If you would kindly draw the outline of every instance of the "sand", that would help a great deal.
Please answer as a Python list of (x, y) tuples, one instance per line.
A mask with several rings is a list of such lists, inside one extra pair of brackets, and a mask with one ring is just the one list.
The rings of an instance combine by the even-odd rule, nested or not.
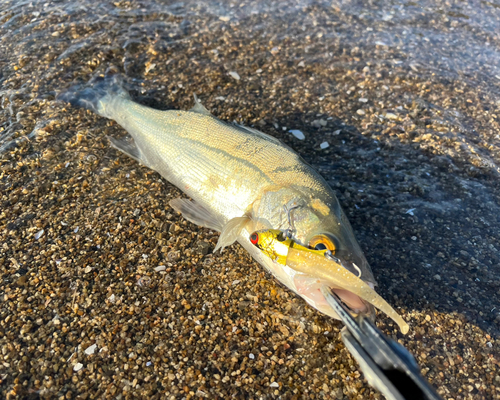
[[(413, 353), (424, 375), (445, 399), (499, 399), (500, 257), (500, 217), (498, 95), (495, 60), (499, 48), (498, 9), (485, 3), (475, 9), (440, 3), (399, 7), (292, 3), (267, 7), (257, 2), (237, 6), (193, 2), (171, 5), (122, 1), (111, 4), (80, 2), (81, 6), (47, 2), (21, 5), (9, 0), (0, 7), (0, 150), (0, 397), (8, 399), (193, 399), (381, 399), (381, 395), (369, 387), (340, 339), (341, 323), (323, 316), (262, 270), (238, 244), (212, 255), (219, 234), (187, 222), (167, 205), (170, 199), (183, 195), (159, 175), (112, 149), (105, 135), (121, 136), (125, 132), (113, 122), (54, 100), (58, 91), (113, 69), (127, 78), (134, 100), (156, 108), (190, 109), (194, 92), (216, 117), (255, 127), (282, 140), (319, 171), (335, 190), (378, 281), (377, 291), (410, 323), (410, 333), (403, 337), (393, 322), (379, 314), (378, 327)], [(304, 141), (289, 131), (302, 131)]]

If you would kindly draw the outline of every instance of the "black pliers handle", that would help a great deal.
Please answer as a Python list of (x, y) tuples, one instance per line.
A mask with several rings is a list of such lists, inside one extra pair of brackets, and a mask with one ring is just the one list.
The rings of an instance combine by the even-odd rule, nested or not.
[(357, 361), (368, 383), (379, 391), (389, 400), (443, 400), (422, 376), (419, 368), (414, 358), (402, 345), (387, 337), (369, 320), (361, 316), (353, 317), (347, 308), (327, 286), (323, 286), (321, 290), (327, 301), (336, 312), (345, 325), (341, 332), (342, 339), (346, 347)]

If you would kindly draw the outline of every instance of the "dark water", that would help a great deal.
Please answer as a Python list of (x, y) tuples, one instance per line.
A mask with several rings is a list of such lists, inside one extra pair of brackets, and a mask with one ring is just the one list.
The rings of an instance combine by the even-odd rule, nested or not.
[[(478, 374), (486, 376), (498, 366), (498, 336), (500, 324), (500, 126), (500, 3), (496, 1), (389, 1), (297, 1), (277, 2), (153, 1), (80, 2), (12, 0), (0, 4), (0, 162), (3, 167), (42, 161), (49, 150), (62, 158), (70, 154), (63, 144), (82, 131), (89, 137), (101, 137), (110, 126), (96, 118), (57, 103), (54, 97), (69, 86), (112, 71), (124, 75), (136, 100), (158, 108), (190, 108), (194, 92), (217, 117), (252, 125), (283, 140), (323, 174), (336, 191), (378, 280), (381, 294), (406, 309), (416, 328), (415, 346), (432, 348), (436, 371), (445, 370), (448, 350), (464, 354), (482, 354), (478, 366), (487, 358), (494, 364)], [(484, 339), (468, 342), (459, 325), (437, 326), (425, 334), (418, 330), (419, 316), (434, 312), (454, 322), (462, 318), (484, 333)], [(438, 382), (452, 398), (490, 398), (490, 392), (459, 380), (460, 366)], [(32, 177), (17, 179), (14, 174), (1, 173), (3, 201), (12, 190), (33, 184)], [(302, 142), (288, 132), (293, 128), (305, 133)], [(4, 222), (18, 211), (6, 205)], [(102, 155), (110, 160), (118, 155), (107, 148)], [(438, 341), (445, 350), (436, 350)]]

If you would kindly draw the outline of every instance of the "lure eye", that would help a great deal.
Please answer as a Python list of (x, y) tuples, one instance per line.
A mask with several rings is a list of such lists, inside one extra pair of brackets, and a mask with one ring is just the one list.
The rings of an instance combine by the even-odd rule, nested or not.
[(309, 247), (313, 249), (322, 251), (323, 250), (327, 250), (334, 254), (338, 246), (336, 244), (336, 240), (332, 237), (329, 235), (321, 234), (313, 237), (308, 243)]
[(251, 233), (250, 239), (251, 243), (255, 245), (257, 245), (259, 240), (258, 234), (255, 231), (252, 235)]

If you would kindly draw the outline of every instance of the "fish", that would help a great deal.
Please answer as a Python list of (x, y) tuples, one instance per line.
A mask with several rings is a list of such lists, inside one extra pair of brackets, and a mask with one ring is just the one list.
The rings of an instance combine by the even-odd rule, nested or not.
[(326, 249), (315, 250), (296, 243), (281, 230), (268, 229), (262, 231), (258, 231), (251, 234), (250, 241), (265, 254), (276, 262), (287, 266), (300, 274), (317, 277), (316, 285), (320, 289), (327, 281), (327, 286), (334, 290), (345, 290), (357, 297), (344, 297), (344, 302), (352, 309), (359, 307), (357, 303), (358, 299), (367, 302), (383, 312), (397, 323), (402, 333), (406, 334), (409, 330), (409, 326), (397, 312), (368, 284), (342, 265), (342, 261), (333, 256), (332, 252)]
[[(339, 319), (318, 288), (317, 282), (324, 280), (312, 264), (307, 274), (297, 271), (288, 265), (276, 262), (251, 243), (250, 236), (253, 232), (268, 229), (286, 230), (295, 242), (314, 249), (326, 249), (342, 262), (343, 267), (354, 273), (373, 289), (376, 283), (370, 267), (354, 235), (350, 224), (344, 213), (334, 192), (322, 176), (311, 167), (294, 151), (276, 138), (253, 128), (220, 120), (210, 113), (194, 94), (194, 107), (187, 111), (177, 110), (160, 111), (140, 104), (131, 99), (120, 74), (97, 78), (86, 84), (71, 87), (57, 96), (58, 100), (91, 110), (99, 115), (115, 121), (130, 134), (124, 139), (109, 137), (111, 146), (158, 173), (169, 182), (179, 188), (188, 198), (177, 198), (170, 201), (169, 205), (191, 223), (220, 232), (214, 252), (237, 242), (261, 265), (279, 281), (319, 311), (333, 318)], [(373, 306), (346, 288), (335, 291), (341, 299), (350, 299), (360, 313), (373, 317)]]

